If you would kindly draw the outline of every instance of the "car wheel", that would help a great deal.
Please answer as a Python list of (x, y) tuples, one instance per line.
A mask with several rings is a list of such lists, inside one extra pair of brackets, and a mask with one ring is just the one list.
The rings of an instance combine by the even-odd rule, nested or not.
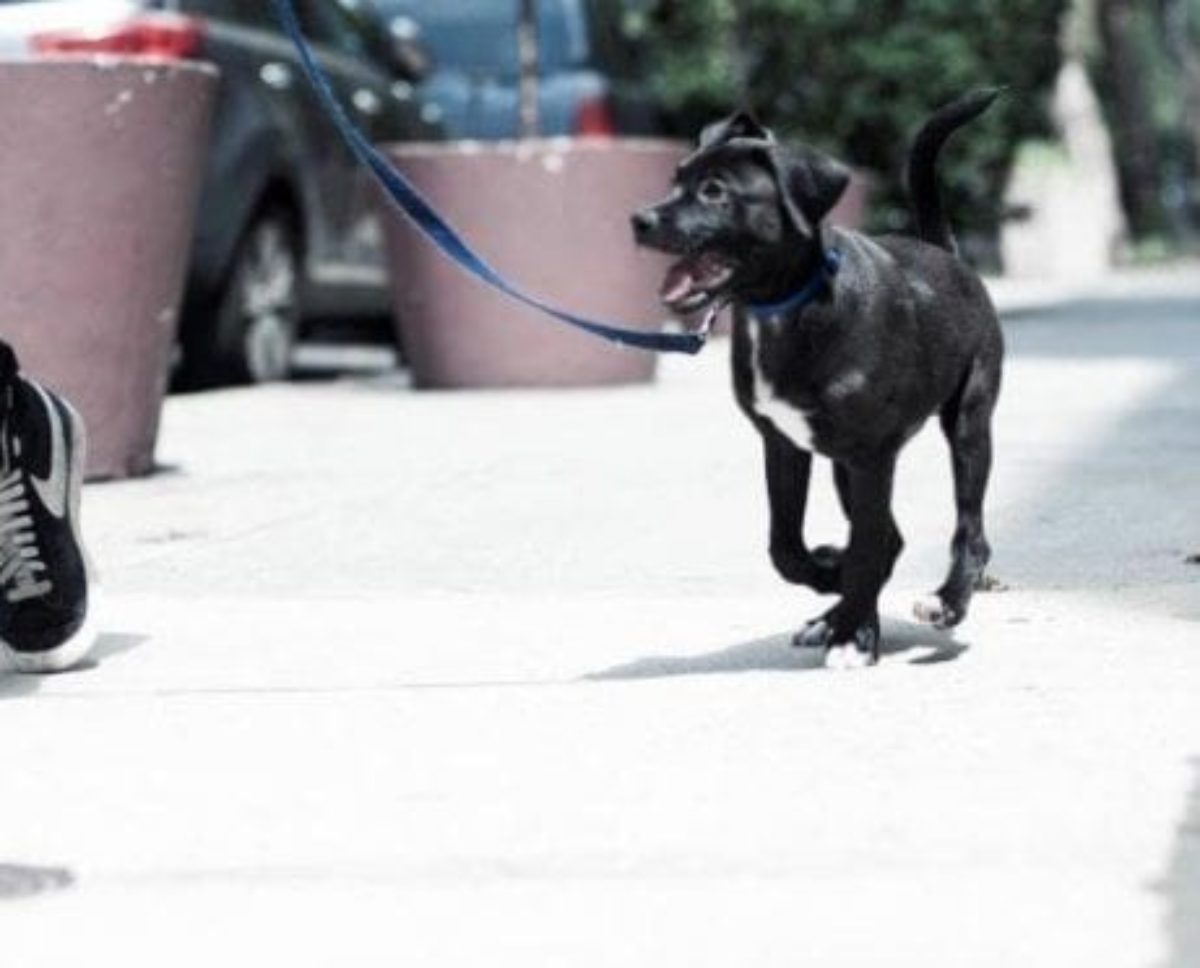
[(292, 370), (292, 358), (300, 322), (300, 247), (293, 221), (286, 212), (276, 209), (260, 214), (251, 224), (239, 244), (225, 284), (206, 311), (198, 307), (184, 340), (184, 354), (176, 385), (183, 389), (209, 387), (232, 383), (263, 383), (287, 379)]
[(240, 246), (229, 282), (223, 295), (218, 319), (219, 336), (224, 344), (232, 378), (257, 383), (284, 380), (290, 375), (292, 355), (299, 326), (299, 280), (300, 258), (296, 234), (286, 214), (275, 212), (261, 217), (252, 224)]

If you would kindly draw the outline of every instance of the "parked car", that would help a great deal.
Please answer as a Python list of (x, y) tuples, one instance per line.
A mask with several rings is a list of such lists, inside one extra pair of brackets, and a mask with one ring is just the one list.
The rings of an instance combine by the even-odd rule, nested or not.
[[(538, 0), (540, 50), (539, 133), (545, 135), (654, 135), (662, 132), (662, 112), (644, 82), (639, 43), (624, 27), (636, 8), (635, 0)], [(419, 35), (432, 52), (435, 65), (421, 89), (441, 110), (447, 133), (454, 138), (499, 139), (516, 137), (519, 130), (519, 97), (517, 35), (519, 0), (372, 0), (398, 37)]]
[[(297, 53), (280, 29), (268, 3), (243, 0), (0, 0), (0, 55), (136, 54), (209, 60), (221, 68), (221, 78), (180, 331), (182, 357), (178, 381), (188, 386), (285, 378), (294, 344), (306, 324), (318, 319), (387, 315), (389, 304), (382, 235), (372, 201), (373, 186), (324, 117), (302, 73)], [(341, 97), (371, 137), (381, 141), (439, 138), (442, 132), (414, 87), (425, 56), (416, 44), (391, 37), (375, 13), (350, 0), (296, 0), (303, 25)]]

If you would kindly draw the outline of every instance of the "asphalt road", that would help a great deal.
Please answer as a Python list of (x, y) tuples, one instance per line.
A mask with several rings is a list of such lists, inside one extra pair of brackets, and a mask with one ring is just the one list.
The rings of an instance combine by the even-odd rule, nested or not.
[[(91, 544), (105, 576), (104, 635), (91, 668), (50, 679), (1, 678), (0, 957), (15, 965), (682, 965), (1129, 966), (1191, 968), (1200, 960), (1200, 567), (1185, 560), (1200, 549), (1200, 272), (1120, 279), (1064, 304), (1007, 318), (1010, 358), (997, 428), (997, 467), (988, 512), (997, 573), (1009, 590), (985, 596), (953, 638), (909, 622), (911, 601), (940, 581), (952, 522), (947, 458), (934, 430), (916, 439), (902, 462), (896, 508), (908, 549), (884, 600), (887, 655), (876, 670), (831, 674), (786, 641), (823, 602), (776, 579), (765, 556), (765, 506), (756, 440), (731, 406), (721, 343), (699, 360), (668, 360), (656, 387), (562, 393), (414, 394), (393, 377), (173, 398), (165, 416), (161, 474), (145, 481), (90, 487), (85, 507)], [(837, 540), (843, 531), (825, 472), (811, 512), (813, 540)]]

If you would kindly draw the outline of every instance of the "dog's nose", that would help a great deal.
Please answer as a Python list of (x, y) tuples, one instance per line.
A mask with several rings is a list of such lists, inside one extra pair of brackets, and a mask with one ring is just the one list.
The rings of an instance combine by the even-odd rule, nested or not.
[(645, 241), (651, 236), (658, 225), (659, 220), (656, 212), (649, 208), (644, 208), (637, 211), (632, 215), (631, 220), (635, 240), (639, 242)]

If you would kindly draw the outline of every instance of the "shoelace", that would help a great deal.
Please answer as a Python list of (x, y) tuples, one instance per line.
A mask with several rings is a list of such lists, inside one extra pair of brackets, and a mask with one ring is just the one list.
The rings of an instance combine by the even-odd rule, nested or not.
[(46, 595), (53, 587), (50, 580), (38, 577), (46, 571), (46, 564), (41, 560), (29, 508), (29, 500), (26, 494), (26, 485), (19, 468), (0, 479), (0, 585), (8, 602), (15, 603)]

